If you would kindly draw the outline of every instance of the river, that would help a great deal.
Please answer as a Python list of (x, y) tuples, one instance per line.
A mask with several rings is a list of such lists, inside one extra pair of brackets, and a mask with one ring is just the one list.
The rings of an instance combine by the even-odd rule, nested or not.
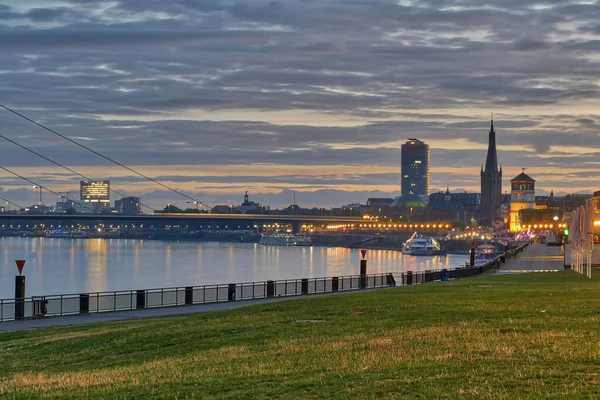
[[(15, 276), (18, 272), (15, 263), (16, 258), (27, 260), (22, 274), (26, 276), (26, 296), (153, 288), (210, 284), (350, 275), (359, 274), (359, 249), (323, 247), (293, 247), (265, 246), (258, 244), (205, 242), (173, 242), (153, 240), (109, 239), (71, 239), (3, 237), (0, 241), (2, 264), (0, 268), (0, 298), (14, 298)], [(466, 255), (456, 255), (425, 257), (409, 256), (393, 250), (367, 250), (368, 273), (415, 271), (458, 267), (466, 261)]]

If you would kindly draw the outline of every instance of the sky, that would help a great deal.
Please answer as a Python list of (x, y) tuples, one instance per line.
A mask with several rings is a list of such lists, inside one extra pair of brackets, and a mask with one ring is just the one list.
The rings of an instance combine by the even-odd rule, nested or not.
[[(509, 191), (509, 180), (525, 169), (535, 179), (537, 194), (595, 191), (600, 170), (599, 110), (600, 42), (600, 3), (590, 1), (380, 0), (63, 0), (0, 0), (0, 102), (59, 132), (207, 204), (239, 204), (246, 190), (252, 199), (275, 208), (292, 204), (294, 192), (298, 205), (326, 207), (366, 201), (368, 197), (392, 197), (400, 195), (400, 145), (413, 136), (427, 142), (431, 149), (431, 190), (480, 191), (479, 171), (485, 159), (491, 113), (497, 132), (498, 158), (504, 173), (503, 191)], [(84, 150), (5, 111), (0, 111), (0, 134), (96, 180), (110, 179), (112, 187), (126, 194), (141, 196), (144, 203), (158, 209), (167, 203), (190, 207), (184, 198)], [(80, 178), (0, 139), (1, 165), (58, 192), (77, 193)], [(39, 193), (28, 183), (0, 171), (0, 195), (22, 205), (37, 204)], [(44, 203), (54, 203), (58, 196), (45, 192)]]

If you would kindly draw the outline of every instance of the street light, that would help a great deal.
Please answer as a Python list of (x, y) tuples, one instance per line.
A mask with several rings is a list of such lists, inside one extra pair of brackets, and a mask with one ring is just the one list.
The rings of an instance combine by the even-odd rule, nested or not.
[(194, 203), (196, 206), (196, 211), (198, 214), (199, 210), (199, 203), (200, 203), (197, 197), (194, 201), (186, 201), (186, 203)]
[(43, 206), (42, 197), (42, 191), (43, 187), (39, 186), (35, 185), (37, 186), (33, 186), (34, 189), (38, 189), (39, 187), (39, 205), (40, 207)]

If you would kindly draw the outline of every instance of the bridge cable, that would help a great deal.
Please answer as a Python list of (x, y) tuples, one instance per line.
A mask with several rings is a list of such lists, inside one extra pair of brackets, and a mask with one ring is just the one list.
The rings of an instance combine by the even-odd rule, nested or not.
[[(61, 198), (66, 200), (69, 201), (67, 198), (59, 193), (52, 190), (45, 186), (39, 184), (23, 176), (18, 174), (11, 170), (0, 165), (0, 169), (4, 170), (9, 173), (18, 177), (36, 186), (56, 195)], [(94, 210), (84, 205), (79, 203), (78, 205), (82, 206), (82, 207), (87, 209), (90, 211), (95, 212)]]
[[(33, 150), (10, 139), (0, 134), (0, 138), (1, 138), (15, 145), (36, 155), (58, 166), (63, 168), (72, 173), (78, 176), (83, 178), (88, 181), (93, 181), (93, 179), (87, 177), (62, 164), (55, 161)], [(113, 189), (109, 189), (110, 191), (115, 193), (123, 197), (128, 197), (128, 196), (118, 191)], [(148, 208), (154, 212), (157, 211), (146, 205), (140, 204), (144, 207)]]
[(141, 173), (119, 162), (96, 151), (50, 128), (0, 103), (0, 107), (42, 128), (60, 137), (105, 159), (135, 174), (153, 182), (167, 189), (199, 204), (205, 207), (210, 208), (210, 207), (194, 198), (191, 197), (182, 192), (167, 185), (155, 179)]
[(0, 199), (5, 201), (6, 202), (14, 205), (20, 209), (25, 208), (5, 198), (0, 196)]

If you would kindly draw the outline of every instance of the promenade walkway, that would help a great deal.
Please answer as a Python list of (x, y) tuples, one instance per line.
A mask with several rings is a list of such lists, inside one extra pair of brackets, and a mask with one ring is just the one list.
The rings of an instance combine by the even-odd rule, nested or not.
[(534, 244), (526, 247), (523, 252), (512, 258), (507, 260), (496, 273), (502, 274), (511, 273), (545, 272), (556, 271), (564, 270), (563, 257), (561, 254), (561, 247), (547, 246), (544, 244)]
[[(351, 291), (349, 292), (332, 292), (319, 294), (315, 294), (308, 296), (293, 296), (268, 298), (230, 302), (225, 302), (161, 308), (100, 313), (95, 313), (84, 315), (79, 315), (55, 317), (4, 322), (0, 323), (0, 333), (11, 332), (42, 328), (86, 324), (91, 323), (115, 321), (167, 316), (202, 313), (233, 309), (259, 304), (263, 304), (281, 301), (292, 300), (302, 298), (345, 294), (346, 293), (360, 293), (357, 291)], [(365, 289), (360, 292), (384, 289), (386, 288), (378, 288), (376, 289)]]

